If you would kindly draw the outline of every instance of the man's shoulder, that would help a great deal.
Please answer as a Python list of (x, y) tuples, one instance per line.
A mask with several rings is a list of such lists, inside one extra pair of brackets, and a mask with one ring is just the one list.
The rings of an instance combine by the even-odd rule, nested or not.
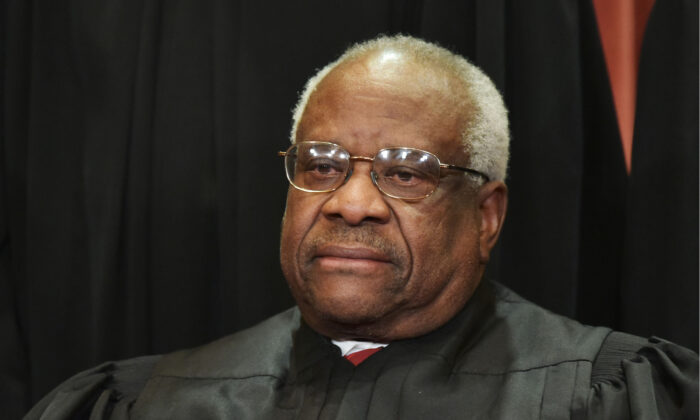
[(503, 369), (510, 371), (530, 370), (565, 363), (587, 361), (592, 363), (596, 358), (604, 341), (613, 330), (605, 327), (595, 327), (582, 324), (575, 320), (559, 315), (531, 302), (504, 286), (494, 283), (492, 287), (494, 303), (488, 325), (484, 327), (477, 344), (472, 348), (471, 353), (483, 353), (491, 362), (488, 366), (496, 370)]
[(242, 378), (257, 376), (282, 376), (288, 364), (293, 334), (300, 322), (300, 313), (295, 307), (268, 319), (255, 326), (198, 347), (163, 355), (141, 357), (114, 362), (107, 362), (78, 374), (67, 380), (47, 395), (27, 414), (26, 419), (43, 418), (44, 413), (51, 413), (52, 418), (76, 418), (89, 412), (93, 418), (107, 418), (128, 411), (150, 381), (156, 378), (180, 378), (186, 382), (205, 378), (214, 379)]
[(271, 317), (254, 326), (195, 348), (177, 351), (164, 356), (156, 366), (152, 376), (170, 376), (186, 378), (237, 378), (263, 375), (274, 376), (283, 375), (288, 366), (294, 333), (300, 325), (300, 314), (298, 308), (294, 307)]
[[(504, 286), (492, 284), (493, 305), (476, 340), (463, 354), (455, 371), (467, 374), (506, 376), (540, 372), (545, 375), (557, 372), (574, 372), (585, 379), (586, 386), (596, 390), (597, 395), (611, 395), (623, 388), (631, 381), (649, 391), (666, 387), (668, 382), (678, 381), (673, 387), (678, 390), (692, 390), (686, 395), (697, 394), (697, 353), (656, 337), (644, 338), (612, 330), (606, 327), (593, 327), (554, 313), (523, 298)], [(656, 379), (673, 377), (673, 381), (667, 380), (660, 382)]]
[(517, 327), (515, 331), (520, 339), (537, 341), (543, 345), (560, 347), (559, 351), (581, 351), (582, 345), (592, 340), (589, 344), (595, 347), (595, 342), (600, 342), (613, 331), (609, 328), (582, 324), (578, 321), (551, 311), (522, 297), (511, 289), (496, 283), (494, 287), (494, 294), (496, 298), (495, 316), (502, 320), (508, 327)]

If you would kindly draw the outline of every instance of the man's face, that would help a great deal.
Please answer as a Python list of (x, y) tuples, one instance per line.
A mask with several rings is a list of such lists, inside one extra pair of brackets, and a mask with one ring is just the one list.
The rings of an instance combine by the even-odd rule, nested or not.
[[(480, 219), (476, 195), (467, 177), (456, 171), (444, 171), (437, 190), (429, 197), (414, 202), (386, 197), (374, 186), (370, 177), (371, 163), (354, 161), (352, 175), (345, 185), (330, 193), (312, 193), (300, 191), (290, 186), (281, 237), (281, 264), (286, 279), (307, 323), (322, 334), (339, 339), (360, 339), (387, 341), (424, 334), (444, 324), (464, 305), (481, 278), (484, 262), (479, 250)], [(392, 146), (405, 146), (433, 152), (443, 162), (465, 166), (468, 160), (459, 139), (465, 122), (456, 111), (456, 104), (440, 80), (422, 75), (417, 66), (375, 57), (334, 70), (311, 97), (298, 129), (297, 141), (329, 141), (341, 145), (353, 155), (374, 157), (380, 149)]]

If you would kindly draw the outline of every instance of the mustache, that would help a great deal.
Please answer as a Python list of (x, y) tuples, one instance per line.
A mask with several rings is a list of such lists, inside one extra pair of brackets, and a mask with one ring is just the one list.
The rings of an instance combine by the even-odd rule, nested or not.
[(325, 246), (332, 245), (360, 246), (364, 248), (368, 248), (378, 252), (388, 257), (392, 262), (397, 263), (406, 262), (408, 258), (405, 252), (399, 247), (376, 231), (373, 226), (367, 225), (350, 227), (346, 225), (336, 225), (331, 228), (322, 231), (309, 239), (306, 246), (308, 253), (304, 252), (311, 258), (319, 253), (319, 249)]

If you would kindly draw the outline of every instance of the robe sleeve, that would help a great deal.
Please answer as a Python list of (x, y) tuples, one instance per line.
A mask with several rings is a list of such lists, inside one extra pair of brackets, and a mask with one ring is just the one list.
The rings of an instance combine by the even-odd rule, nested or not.
[(593, 365), (587, 417), (593, 419), (698, 419), (698, 356), (693, 351), (654, 337), (647, 340), (623, 333), (615, 332), (610, 334), (604, 343)]
[(75, 419), (128, 419), (128, 411), (149, 378), (155, 364), (161, 356), (147, 356), (118, 362), (108, 362), (80, 373), (67, 380), (48, 394), (31, 409), (23, 419), (27, 420), (40, 419), (44, 420)]

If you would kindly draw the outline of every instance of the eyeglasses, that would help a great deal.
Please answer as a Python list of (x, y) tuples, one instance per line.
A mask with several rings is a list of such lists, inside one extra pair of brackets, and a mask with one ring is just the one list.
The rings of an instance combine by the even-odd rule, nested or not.
[(346, 182), (352, 174), (351, 161), (372, 162), (371, 178), (376, 187), (387, 196), (400, 199), (411, 200), (426, 198), (434, 192), (439, 183), (441, 169), (460, 170), (477, 176), (489, 181), (488, 175), (472, 169), (443, 163), (432, 153), (418, 149), (403, 147), (393, 147), (380, 150), (374, 157), (352, 156), (342, 146), (328, 142), (307, 141), (294, 144), (285, 152), (278, 152), (278, 155), (285, 158), (286, 175), (291, 185), (300, 190), (308, 192), (330, 192), (336, 190)]

